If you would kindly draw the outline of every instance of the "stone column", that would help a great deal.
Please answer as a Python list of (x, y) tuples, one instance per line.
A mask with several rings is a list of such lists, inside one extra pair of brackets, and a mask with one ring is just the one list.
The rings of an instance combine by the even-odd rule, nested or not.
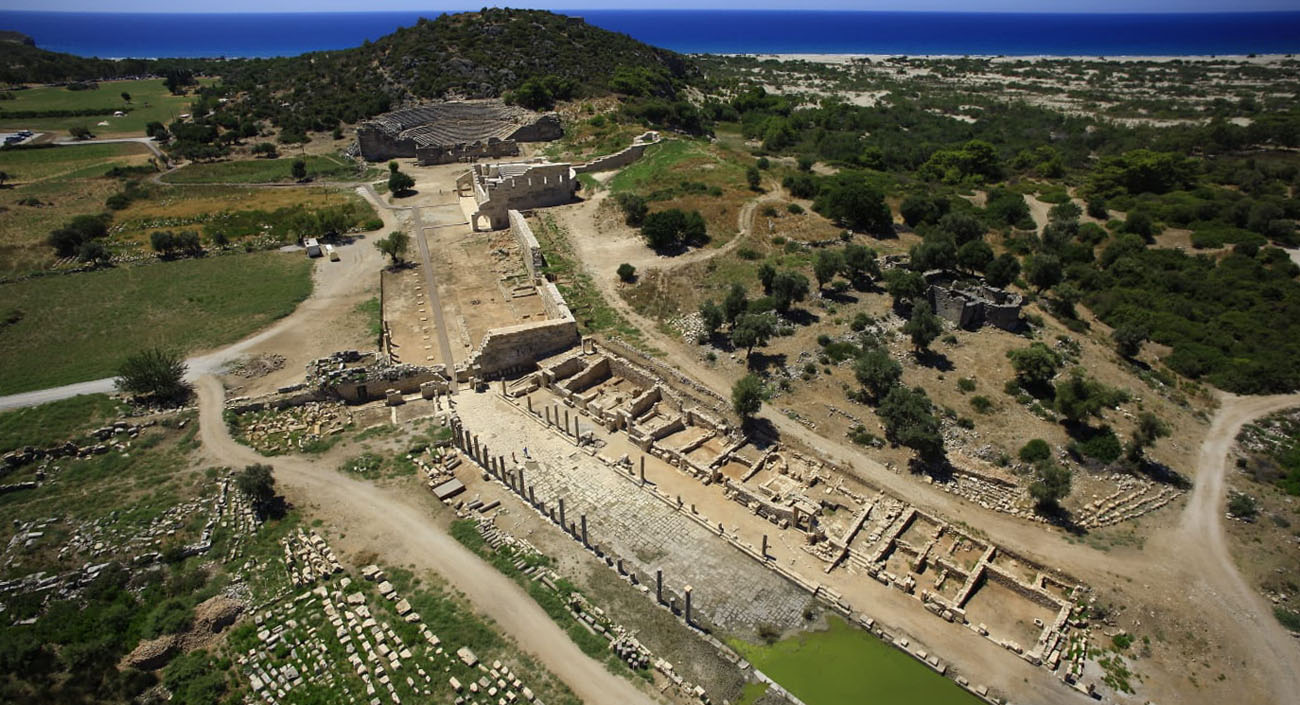
[(519, 491), (521, 494), (524, 492), (525, 482), (525, 471), (523, 467), (518, 468), (518, 478), (517, 476)]
[(533, 506), (537, 506), (537, 502), (535, 496), (534, 490), (534, 486), (529, 485), (528, 488), (528, 493), (529, 501)]
[(589, 547), (587, 525), (587, 516), (583, 514), (580, 515), (581, 527), (581, 540), (584, 545)]
[(559, 522), (562, 528), (566, 532), (570, 531), (565, 519), (565, 501), (562, 497), (558, 499)]
[(640, 483), (643, 487), (646, 483), (645, 478), (645, 458), (643, 454), (640, 458), (639, 477), (640, 475)]
[(567, 408), (564, 408), (564, 431), (567, 435), (569, 432), (569, 427), (570, 423), (569, 412)]
[(760, 556), (766, 558), (768, 554), (768, 536), (765, 532), (762, 537)]
[(692, 623), (692, 618), (691, 614), (692, 606), (692, 587), (688, 585), (684, 587), (684, 598), (685, 602), (684, 613), (684, 617), (685, 621), (688, 625)]
[(662, 595), (663, 581), (662, 569), (656, 569), (656, 602), (662, 605), (663, 601)]
[(548, 427), (551, 423), (551, 406), (547, 406), (545, 409), (545, 417)]
[(532, 400), (530, 395), (526, 395), (526, 401), (527, 409), (531, 414), (533, 410)]

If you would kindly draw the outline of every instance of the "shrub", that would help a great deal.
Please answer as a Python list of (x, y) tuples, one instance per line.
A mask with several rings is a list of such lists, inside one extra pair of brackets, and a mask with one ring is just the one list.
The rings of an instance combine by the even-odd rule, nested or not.
[(118, 376), (115, 383), (119, 391), (139, 397), (146, 397), (168, 402), (179, 402), (189, 395), (190, 386), (183, 380), (188, 366), (179, 353), (161, 348), (154, 348), (142, 351), (127, 358), (118, 369)]
[(1258, 512), (1257, 504), (1254, 498), (1244, 493), (1234, 491), (1229, 498), (1227, 506), (1229, 513), (1233, 516), (1248, 521), (1253, 521)]
[(985, 396), (980, 395), (971, 398), (971, 405), (978, 413), (985, 414), (989, 413), (993, 406), (992, 400)]
[(1071, 452), (1077, 456), (1083, 456), (1094, 460), (1104, 465), (1108, 465), (1119, 459), (1122, 454), (1122, 446), (1116, 434), (1107, 426), (1100, 429), (1087, 429), (1081, 433), (1081, 438), (1070, 445)]
[(803, 214), (805, 212), (803, 207), (797, 203), (790, 203), (787, 207), (787, 211), (792, 214), (797, 215)]
[(972, 378), (960, 378), (957, 385), (959, 390), (964, 393), (968, 393), (974, 391), (976, 388), (976, 381)]
[(1035, 438), (1031, 440), (1022, 447), (1017, 455), (1022, 462), (1031, 463), (1035, 463), (1051, 459), (1052, 453), (1050, 445), (1042, 439)]
[(636, 280), (636, 268), (632, 265), (628, 263), (621, 263), (617, 269), (617, 275), (620, 280), (626, 283), (630, 283)]

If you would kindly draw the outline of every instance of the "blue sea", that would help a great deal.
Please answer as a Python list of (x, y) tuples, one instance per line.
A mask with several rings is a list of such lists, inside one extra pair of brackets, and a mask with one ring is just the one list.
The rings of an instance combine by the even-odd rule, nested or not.
[[(685, 53), (835, 53), (985, 55), (1055, 55), (1070, 56), (1276, 54), (1300, 52), (1300, 12), (1165, 14), (1060, 14), (792, 11), (607, 11), (559, 11), (584, 18), (590, 24), (626, 34), (651, 44)], [(41, 48), (86, 56), (113, 57), (269, 57), (356, 46), (438, 13), (401, 12), (266, 14), (139, 14), (0, 11), (0, 29), (14, 29), (32, 36)]]

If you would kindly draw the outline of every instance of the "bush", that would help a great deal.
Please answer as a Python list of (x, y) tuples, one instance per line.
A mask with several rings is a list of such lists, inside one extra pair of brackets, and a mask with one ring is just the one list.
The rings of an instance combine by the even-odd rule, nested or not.
[(636, 268), (632, 265), (628, 263), (621, 263), (617, 269), (617, 277), (623, 282), (630, 283), (636, 280)]
[(957, 385), (958, 389), (963, 393), (968, 393), (974, 391), (976, 388), (976, 381), (972, 378), (959, 378)]
[(1227, 506), (1228, 512), (1234, 517), (1248, 521), (1253, 521), (1257, 515), (1258, 509), (1255, 499), (1247, 494), (1234, 491), (1229, 498)]
[(980, 395), (971, 398), (971, 405), (978, 413), (985, 414), (989, 413), (993, 406), (992, 400), (985, 396)]
[(1031, 463), (1036, 463), (1050, 459), (1052, 455), (1052, 451), (1050, 445), (1042, 439), (1035, 439), (1031, 440), (1022, 447), (1017, 455), (1022, 462)]
[(1107, 466), (1119, 459), (1122, 454), (1122, 446), (1119, 439), (1112, 429), (1107, 426), (1100, 429), (1088, 429), (1080, 433), (1081, 438), (1070, 444), (1070, 451), (1075, 455), (1089, 458)]
[(154, 348), (142, 351), (127, 358), (118, 369), (118, 376), (115, 383), (119, 391), (135, 396), (151, 398), (166, 402), (179, 402), (189, 396), (190, 386), (183, 380), (188, 366), (179, 353), (161, 348)]

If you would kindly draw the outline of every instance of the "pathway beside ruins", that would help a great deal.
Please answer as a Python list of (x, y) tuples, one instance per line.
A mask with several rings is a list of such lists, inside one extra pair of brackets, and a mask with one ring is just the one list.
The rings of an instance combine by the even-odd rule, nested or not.
[[(412, 220), (412, 227), (420, 254), (427, 294), (437, 333), (442, 360), (447, 370), (454, 370), (455, 366), (444, 317), (444, 310), (440, 299), (427, 240), (431, 233), (436, 234), (435, 226), (424, 226), (419, 207), (410, 209), (410, 216)], [(449, 381), (450, 391), (454, 394), (457, 390), (457, 382), (453, 373)]]
[[(283, 456), (273, 459), (277, 481), (295, 505), (327, 513), (330, 524), (353, 539), (361, 536), (368, 550), (376, 552), (381, 563), (416, 566), (436, 572), (469, 600), (476, 610), (489, 617), (523, 649), (565, 682), (584, 703), (649, 704), (657, 701), (582, 652), (522, 588), (453, 539), (432, 520), (417, 499), (349, 477), (305, 458)], [(239, 467), (268, 460), (232, 439), (223, 419), (224, 391), (216, 377), (205, 376), (198, 380), (200, 435), (204, 450), (215, 464)]]

